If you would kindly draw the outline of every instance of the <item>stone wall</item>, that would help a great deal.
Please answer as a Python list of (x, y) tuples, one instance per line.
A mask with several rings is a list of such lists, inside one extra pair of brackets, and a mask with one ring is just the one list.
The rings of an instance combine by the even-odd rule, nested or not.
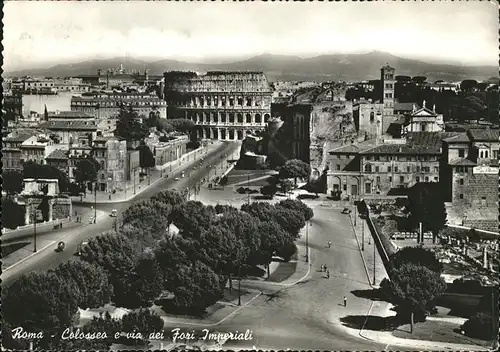
[(352, 139), (357, 139), (357, 135), (353, 117), (353, 109), (352, 102), (346, 101), (338, 101), (336, 102), (323, 102), (314, 104), (311, 114), (310, 139), (310, 160), (311, 168), (321, 171), (325, 168), (328, 151), (334, 148), (351, 142)]
[(487, 231), (496, 232), (498, 232), (499, 227), (498, 222), (498, 220), (472, 219), (465, 219), (463, 223), (465, 227), (469, 227)]

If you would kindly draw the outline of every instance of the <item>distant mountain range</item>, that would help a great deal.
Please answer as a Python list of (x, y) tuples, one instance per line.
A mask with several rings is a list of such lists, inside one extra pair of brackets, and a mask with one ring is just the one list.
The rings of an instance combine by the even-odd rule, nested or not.
[(448, 81), (459, 81), (470, 78), (481, 81), (489, 78), (498, 76), (498, 66), (462, 66), (450, 64), (430, 63), (411, 59), (401, 58), (385, 52), (374, 51), (367, 54), (342, 54), (322, 55), (310, 58), (301, 58), (297, 56), (263, 54), (248, 59), (226, 63), (191, 63), (168, 59), (159, 61), (134, 59), (129, 57), (91, 60), (72, 64), (61, 64), (44, 69), (22, 70), (6, 72), (5, 76), (10, 77), (27, 75), (53, 77), (75, 76), (85, 74), (96, 74), (98, 69), (113, 69), (123, 64), (126, 70), (139, 70), (143, 72), (146, 67), (151, 75), (162, 75), (164, 71), (177, 70), (186, 70), (202, 72), (211, 71), (264, 71), (270, 81), (284, 80), (307, 81), (316, 81), (339, 80), (352, 81), (378, 79), (380, 74), (380, 68), (387, 63), (396, 69), (396, 75), (421, 76), (426, 76), (429, 81), (443, 80)]

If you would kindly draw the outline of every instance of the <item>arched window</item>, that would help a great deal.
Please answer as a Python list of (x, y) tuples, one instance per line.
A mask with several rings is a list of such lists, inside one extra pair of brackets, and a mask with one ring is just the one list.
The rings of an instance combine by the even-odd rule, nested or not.
[(372, 172), (372, 168), (371, 164), (367, 164), (366, 166), (365, 164), (365, 172), (370, 173)]
[(370, 122), (374, 122), (374, 113), (373, 110), (370, 114)]

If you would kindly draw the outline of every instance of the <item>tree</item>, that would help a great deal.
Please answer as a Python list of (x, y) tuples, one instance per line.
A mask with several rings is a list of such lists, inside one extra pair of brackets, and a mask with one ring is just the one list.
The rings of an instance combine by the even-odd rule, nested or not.
[(309, 221), (313, 218), (314, 214), (313, 210), (303, 202), (301, 200), (293, 199), (288, 199), (278, 202), (280, 203), (275, 204), (275, 206), (296, 211), (303, 214), (305, 221)]
[(404, 247), (390, 257), (390, 267), (396, 269), (400, 267), (404, 264), (411, 263), (417, 265), (423, 266), (437, 273), (442, 273), (443, 268), (443, 264), (438, 260), (434, 252), (428, 249), (421, 247)]
[(201, 313), (208, 307), (216, 303), (222, 296), (222, 289), (218, 275), (215, 272), (202, 262), (198, 262), (194, 265), (187, 266), (182, 264), (176, 272), (172, 291), (174, 295), (173, 306), (178, 310), (185, 312), (192, 312)]
[(209, 228), (216, 213), (214, 208), (210, 206), (206, 206), (202, 203), (198, 201), (188, 201), (173, 210), (172, 211), (170, 219), (172, 223), (191, 237), (197, 238), (203, 229)]
[[(148, 309), (141, 309), (135, 312), (131, 312), (123, 316), (122, 321), (122, 328), (123, 332), (127, 333), (140, 333), (143, 338), (142, 342), (147, 343), (149, 334), (159, 332), (163, 330), (164, 323), (161, 317)], [(138, 342), (137, 340), (134, 341)]]
[(266, 202), (253, 202), (255, 203), (246, 204), (246, 203), (241, 206), (241, 210), (248, 213), (253, 216), (257, 218), (262, 222), (271, 222), (275, 221), (274, 214), (274, 206)]
[(275, 221), (268, 221), (266, 222), (259, 222), (257, 232), (260, 237), (260, 247), (258, 251), (250, 254), (247, 260), (248, 264), (253, 265), (257, 265), (262, 264), (266, 266), (268, 277), (270, 276), (269, 265), (271, 263), (273, 255), (281, 250), (290, 239), (290, 237), (280, 225)]
[(193, 130), (195, 126), (195, 125), (193, 121), (188, 119), (181, 118), (179, 119), (173, 119), (169, 120), (175, 131), (190, 135)]
[(16, 170), (11, 171), (9, 170), (7, 171), (3, 171), (2, 176), (2, 187), (7, 193), (7, 195), (17, 194), (21, 192), (23, 188), (23, 178), (22, 173)]
[(155, 165), (155, 159), (153, 154), (149, 146), (146, 145), (144, 141), (143, 140), (137, 149), (138, 151), (139, 149), (139, 163), (141, 168), (143, 169), (147, 169), (148, 171), (148, 177), (150, 174), (150, 168), (154, 167)]
[(134, 241), (122, 235), (119, 235), (111, 231), (109, 231), (96, 237), (89, 239), (87, 245), (82, 248), (80, 258), (84, 261), (98, 265), (105, 269), (109, 276), (109, 280), (113, 287), (114, 294), (112, 301), (119, 306), (126, 306), (129, 304), (130, 292), (130, 285), (136, 264), (138, 261), (141, 249)]
[(2, 303), (3, 317), (11, 326), (22, 327), (26, 330), (32, 332), (56, 332), (60, 329), (73, 325), (75, 315), (78, 310), (78, 302), (79, 290), (75, 283), (71, 280), (65, 280), (52, 271), (45, 273), (30, 273), (22, 276), (11, 285), (3, 294)]
[(169, 216), (172, 210), (172, 206), (170, 204), (151, 199), (146, 199), (134, 203), (125, 210), (122, 214), (121, 222), (123, 226), (129, 225), (139, 230), (138, 236), (143, 232), (150, 232), (157, 239), (162, 239), (169, 225)]
[(130, 280), (129, 293), (126, 308), (133, 309), (141, 307), (150, 307), (161, 294), (164, 286), (162, 270), (152, 254), (148, 254), (143, 256), (138, 262), (130, 276)]
[(238, 212), (238, 209), (230, 205), (225, 205), (217, 204), (214, 208), (217, 214), (224, 214), (228, 212)]
[(409, 76), (402, 75), (398, 75), (396, 76), (395, 77), (396, 81), (401, 82), (411, 82), (412, 80), (413, 79)]
[(151, 198), (152, 201), (156, 201), (162, 203), (168, 204), (174, 208), (172, 209), (177, 208), (185, 203), (185, 198), (183, 198), (179, 192), (170, 190), (165, 190), (158, 193)]
[(463, 80), (460, 85), (460, 89), (465, 92), (470, 92), (472, 91), (477, 87), (478, 83), (476, 80), (470, 79), (466, 79), (468, 80)]
[(490, 340), (495, 339), (498, 335), (498, 329), (494, 330), (494, 326), (493, 317), (491, 314), (484, 312), (477, 312), (464, 323), (461, 328), (468, 337), (477, 338), (485, 340)]
[(22, 178), (24, 179), (28, 178), (39, 179), (58, 179), (59, 192), (66, 192), (68, 188), (69, 184), (69, 180), (67, 174), (55, 167), (48, 165), (41, 165), (30, 161), (23, 164), (23, 171)]
[(1, 201), (2, 211), (2, 224), (4, 228), (15, 229), (19, 226), (25, 225), (25, 211), (24, 207), (18, 204), (11, 199), (2, 197)]
[(274, 216), (277, 222), (281, 225), (283, 229), (291, 235), (293, 239), (297, 239), (300, 237), (299, 230), (305, 226), (305, 219), (303, 214), (297, 211), (288, 209), (281, 207), (275, 207)]
[(294, 185), (293, 181), (287, 179), (283, 179), (285, 180), (282, 180), (280, 184), (281, 184), (281, 190), (285, 195), (289, 193), (293, 190), (294, 186)]
[(410, 211), (412, 220), (415, 225), (421, 222), (424, 230), (430, 230), (433, 234), (433, 243), (434, 243), (440, 230), (444, 228), (447, 216), (441, 186), (437, 183), (418, 183), (409, 190), (408, 197), (408, 207)]
[(423, 84), (427, 79), (427, 77), (423, 76), (414, 76), (412, 79), (413, 82), (419, 84)]
[(148, 134), (147, 126), (141, 123), (139, 114), (130, 106), (127, 108), (123, 106), (119, 110), (117, 125), (116, 123), (115, 135), (124, 138), (128, 142), (134, 142), (143, 140)]
[(435, 308), (435, 301), (446, 289), (446, 284), (440, 274), (422, 266), (411, 263), (405, 263), (397, 268), (391, 269), (389, 274), (390, 280), (384, 279), (380, 286), (382, 291), (392, 304), (395, 306), (398, 316), (405, 320), (410, 319), (413, 327), (414, 318), (418, 321), (425, 321), (425, 317)]
[(170, 133), (175, 131), (173, 126), (170, 120), (164, 119), (158, 119), (156, 123), (156, 126), (158, 130), (163, 132), (166, 133)]
[(261, 187), (260, 191), (262, 195), (266, 196), (272, 199), (276, 193), (278, 189), (276, 185), (274, 184), (271, 184)]
[(69, 261), (61, 264), (52, 271), (63, 280), (66, 281), (73, 281), (79, 290), (78, 299), (78, 307), (83, 309), (90, 308), (97, 308), (109, 303), (113, 294), (113, 289), (108, 280), (107, 274), (102, 267), (81, 261)]
[(55, 350), (65, 351), (98, 351), (109, 350), (114, 340), (115, 333), (122, 331), (122, 324), (120, 320), (111, 317), (108, 311), (104, 314), (101, 313), (99, 317), (93, 317), (93, 319), (82, 327), (71, 327), (69, 328), (72, 333), (82, 333), (88, 336), (98, 336), (99, 333), (101, 338), (66, 339), (62, 339), (62, 334), (57, 334), (54, 339), (50, 337), (36, 346), (39, 349), (57, 351)]
[(306, 163), (300, 160), (296, 159), (286, 161), (284, 165), (280, 167), (279, 174), (280, 179), (294, 178), (294, 183), (296, 186), (298, 177), (305, 179), (309, 178), (311, 171), (310, 166)]
[(97, 173), (100, 168), (99, 163), (95, 159), (91, 157), (82, 158), (77, 162), (74, 174), (75, 179), (76, 183), (80, 185), (85, 191), (85, 183), (89, 182), (93, 182), (97, 180)]

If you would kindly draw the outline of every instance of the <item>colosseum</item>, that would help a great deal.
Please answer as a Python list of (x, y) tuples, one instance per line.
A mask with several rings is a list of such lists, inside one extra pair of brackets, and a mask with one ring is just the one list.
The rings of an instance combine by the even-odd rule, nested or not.
[(227, 140), (243, 140), (247, 134), (255, 132), (264, 128), (271, 115), (272, 90), (263, 72), (208, 72), (202, 75), (192, 72), (171, 71), (164, 73), (165, 83), (164, 95), (168, 105), (168, 118), (186, 118), (191, 120), (198, 126), (197, 133), (199, 138)]

